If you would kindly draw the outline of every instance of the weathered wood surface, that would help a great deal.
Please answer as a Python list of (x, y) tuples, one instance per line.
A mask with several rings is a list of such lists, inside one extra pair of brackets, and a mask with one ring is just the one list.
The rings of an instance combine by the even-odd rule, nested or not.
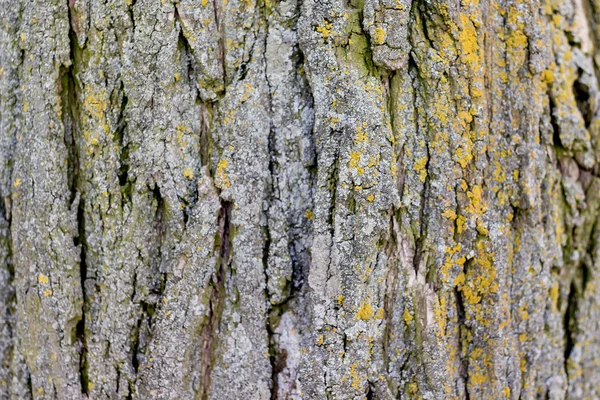
[(600, 399), (600, 107), (600, 0), (87, 0), (0, 0), (0, 399)]

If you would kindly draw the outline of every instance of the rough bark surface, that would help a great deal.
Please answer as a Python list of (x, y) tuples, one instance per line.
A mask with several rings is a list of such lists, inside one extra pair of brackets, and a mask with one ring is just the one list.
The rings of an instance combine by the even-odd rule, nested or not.
[(5, 399), (522, 399), (600, 399), (600, 0), (0, 0), (0, 339), (0, 398)]

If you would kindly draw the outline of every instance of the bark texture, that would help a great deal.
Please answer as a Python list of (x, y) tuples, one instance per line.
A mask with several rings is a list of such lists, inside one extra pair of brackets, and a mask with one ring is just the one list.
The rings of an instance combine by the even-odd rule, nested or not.
[(0, 393), (1, 399), (279, 399), (600, 399), (600, 0), (0, 0)]

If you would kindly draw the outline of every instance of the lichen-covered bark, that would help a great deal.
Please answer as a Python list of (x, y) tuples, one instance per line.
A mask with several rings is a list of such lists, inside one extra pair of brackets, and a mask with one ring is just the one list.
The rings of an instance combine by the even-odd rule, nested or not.
[(104, 0), (0, 1), (0, 361), (0, 398), (23, 399), (600, 399), (600, 177), (597, 164), (600, 160), (600, 2), (593, 0), (324, 0)]

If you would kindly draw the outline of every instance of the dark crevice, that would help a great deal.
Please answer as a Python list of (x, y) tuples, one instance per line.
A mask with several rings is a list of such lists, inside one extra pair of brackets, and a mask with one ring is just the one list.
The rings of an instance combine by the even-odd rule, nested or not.
[[(271, 368), (271, 392), (270, 396), (271, 400), (277, 400), (279, 388), (279, 373), (284, 370), (287, 360), (287, 353), (278, 348), (278, 342), (275, 336), (275, 330), (279, 322), (283, 307), (272, 304), (272, 295), (269, 291), (268, 280), (269, 256), (272, 239), (269, 225), (270, 221), (270, 210), (273, 203), (278, 195), (278, 179), (279, 165), (276, 165), (277, 161), (276, 146), (276, 128), (271, 116), (269, 123), (269, 131), (267, 140), (268, 154), (269, 159), (268, 162), (269, 178), (266, 185), (265, 204), (264, 212), (266, 221), (264, 231), (264, 242), (262, 259), (265, 283), (265, 293), (267, 308), (267, 313), (266, 330), (268, 335), (269, 357)], [(273, 100), (274, 90), (269, 79), (269, 74), (265, 70), (265, 78), (268, 88), (269, 114), (273, 116)], [(247, 63), (243, 63), (240, 68), (240, 79), (244, 79), (247, 73)], [(267, 32), (264, 39), (264, 50), (268, 46), (267, 41), (269, 34), (269, 26), (267, 23)], [(266, 6), (263, 1), (261, 8), (261, 12), (266, 18)], [(265, 62), (268, 62), (265, 55)], [(289, 281), (287, 285), (289, 288)]]
[(571, 282), (567, 299), (567, 308), (565, 312), (563, 322), (565, 342), (564, 349), (564, 368), (568, 375), (568, 369), (567, 367), (569, 358), (574, 345), (575, 325), (575, 321), (577, 305), (577, 300), (575, 283)]
[[(468, 332), (468, 328), (466, 324), (466, 315), (464, 299), (462, 294), (459, 288), (455, 287), (454, 292), (456, 305), (458, 332), (458, 339), (460, 353), (459, 355), (461, 363), (461, 369), (460, 373), (465, 383), (465, 398), (468, 400), (470, 397), (467, 384), (468, 378), (469, 363), (467, 338), (469, 337)], [(466, 272), (467, 264), (465, 264), (465, 274)]]
[(208, 400), (209, 394), (212, 368), (214, 361), (214, 351), (217, 347), (218, 343), (216, 339), (224, 306), (225, 296), (225, 278), (230, 268), (231, 258), (231, 251), (233, 236), (231, 218), (233, 207), (233, 203), (221, 200), (221, 207), (218, 218), (218, 230), (216, 236), (215, 246), (219, 256), (218, 263), (210, 284), (212, 292), (209, 302), (207, 321), (204, 325), (203, 331), (201, 337), (201, 343), (202, 357), (200, 369), (201, 383), (201, 387), (196, 396), (201, 400)]
[(116, 124), (115, 139), (118, 143), (120, 151), (119, 156), (119, 164), (118, 177), (122, 198), (122, 205), (126, 202), (131, 203), (134, 183), (135, 183), (135, 179), (130, 179), (129, 173), (130, 165), (130, 160), (129, 156), (131, 148), (131, 144), (126, 142), (125, 137), (127, 125), (125, 117), (125, 113), (128, 102), (128, 99), (124, 92), (124, 86), (122, 81), (120, 90), (122, 93), (120, 109)]
[[(184, 59), (188, 83), (196, 83), (195, 75), (193, 59), (193, 51), (191, 46), (184, 34), (183, 29), (183, 23), (180, 16), (178, 7), (176, 5), (174, 8), (174, 17), (175, 21), (179, 24), (178, 46)], [(199, 92), (197, 86), (194, 84), (191, 85), (196, 89), (196, 94), (199, 98)]]
[(366, 400), (374, 400), (374, 392), (371, 385), (372, 385), (369, 381), (366, 394)]
[[(136, 4), (137, 0), (131, 0), (131, 4), (128, 5), (127, 11), (129, 15), (132, 25), (132, 31), (135, 33), (135, 22), (134, 13), (133, 11)], [(134, 33), (133, 37), (135, 37), (135, 35)]]
[(26, 384), (28, 389), (28, 393), (29, 393), (32, 400), (34, 399), (33, 394), (33, 387), (32, 382), (31, 373), (27, 370), (26, 376), (27, 374)]
[(154, 299), (161, 299), (166, 287), (167, 274), (164, 270), (164, 265), (168, 260), (164, 259), (163, 245), (165, 247), (165, 238), (167, 234), (167, 215), (166, 203), (161, 193), (159, 185), (155, 183), (152, 192), (156, 202), (155, 223), (155, 232), (157, 232), (157, 248), (156, 246), (157, 253), (154, 259), (158, 261), (158, 267), (156, 273), (157, 278), (153, 279), (151, 292), (155, 295)]
[(88, 391), (87, 352), (87, 340), (85, 332), (85, 327), (86, 309), (88, 302), (85, 285), (87, 277), (86, 250), (85, 235), (84, 201), (80, 200), (78, 210), (77, 217), (79, 232), (79, 236), (75, 240), (75, 246), (80, 248), (80, 263), (79, 267), (80, 271), (80, 284), (82, 291), (83, 301), (81, 318), (76, 325), (76, 335), (78, 343), (81, 347), (80, 362), (80, 376), (82, 392), (87, 395)]
[(328, 216), (328, 223), (330, 231), (331, 239), (334, 235), (335, 223), (336, 195), (337, 195), (337, 187), (339, 179), (339, 164), (340, 160), (339, 149), (338, 147), (334, 155), (334, 159), (333, 164), (329, 167), (329, 171), (327, 183), (327, 187), (330, 193), (329, 209)]
[[(132, 341), (132, 354), (131, 358), (132, 366), (135, 372), (137, 372), (139, 368), (140, 362), (138, 355), (140, 350), (140, 333), (142, 321), (142, 317), (139, 317), (136, 324)], [(135, 290), (137, 283), (137, 274), (134, 274), (134, 280), (133, 284), (134, 290), (134, 297), (135, 295)]]
[(560, 128), (556, 117), (554, 112), (556, 108), (556, 104), (552, 96), (549, 96), (550, 110), (550, 117), (551, 117), (550, 121), (553, 128), (553, 144), (558, 153), (564, 152), (565, 148), (561, 140), (560, 135)]
[(61, 67), (59, 74), (60, 79), (59, 84), (62, 116), (65, 133), (65, 145), (68, 150), (68, 173), (70, 192), (70, 202), (72, 210), (77, 207), (77, 236), (73, 238), (75, 248), (79, 250), (79, 273), (80, 279), (79, 284), (82, 294), (81, 316), (74, 329), (77, 344), (80, 348), (79, 363), (79, 372), (82, 396), (88, 397), (88, 383), (87, 341), (85, 324), (86, 316), (86, 309), (89, 302), (86, 291), (86, 281), (88, 274), (88, 269), (86, 261), (85, 210), (85, 202), (82, 191), (78, 190), (80, 176), (79, 169), (80, 169), (76, 136), (77, 128), (77, 118), (79, 114), (77, 96), (77, 83), (75, 69), (80, 55), (80, 51), (76, 33), (74, 29), (74, 22), (71, 8), (72, 4), (69, 2), (68, 8), (70, 59), (69, 68)]
[(278, 351), (270, 355), (271, 360), (272, 372), (272, 378), (271, 400), (278, 400), (278, 393), (279, 385), (278, 378), (280, 373), (284, 370), (287, 365), (287, 351), (284, 349), (279, 349)]
[(593, 114), (592, 107), (590, 101), (589, 87), (581, 81), (581, 76), (583, 72), (580, 68), (578, 71), (578, 79), (575, 80), (572, 87), (573, 94), (576, 101), (577, 106), (585, 122), (586, 129), (589, 128), (594, 115)]
[(382, 248), (388, 258), (388, 263), (389, 267), (386, 272), (384, 298), (384, 310), (383, 317), (385, 321), (382, 343), (383, 351), (383, 359), (386, 372), (389, 368), (390, 346), (394, 328), (394, 307), (397, 303), (399, 271), (398, 259), (399, 239), (396, 230), (396, 225), (398, 220), (397, 210), (390, 210), (389, 236)]
[[(304, 238), (311, 235), (312, 227), (312, 219), (304, 218), (301, 226), (298, 227), (296, 221), (290, 218), (288, 225), (290, 229), (289, 241), (290, 255), (292, 262), (292, 284), (290, 290), (290, 297), (296, 296), (296, 293), (300, 292), (307, 276), (311, 260), (310, 250), (304, 246)], [(306, 101), (305, 109), (310, 111), (304, 129), (304, 136), (309, 144), (303, 162), (305, 168), (308, 173), (308, 190), (310, 191), (309, 202), (306, 209), (312, 211), (314, 207), (314, 189), (317, 177), (316, 146), (313, 132), (314, 128), (314, 100), (311, 92), (309, 83), (304, 75), (297, 73), (296, 78), (298, 83), (303, 89), (303, 94)], [(304, 69), (305, 57), (298, 45), (293, 57), (296, 72)]]
[[(211, 148), (211, 136), (210, 131), (211, 127), (212, 115), (213, 112), (211, 103), (207, 104), (200, 102), (200, 132), (199, 145), (200, 161), (202, 166), (210, 166)], [(214, 176), (213, 171), (210, 175)]]

